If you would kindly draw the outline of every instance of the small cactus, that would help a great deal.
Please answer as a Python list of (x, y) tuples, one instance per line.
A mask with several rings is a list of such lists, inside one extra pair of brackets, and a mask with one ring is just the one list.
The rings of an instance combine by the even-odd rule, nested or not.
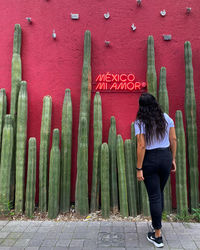
[(18, 101), (17, 118), (16, 139), (16, 182), (15, 203), (15, 212), (18, 213), (23, 213), (24, 209), (24, 200), (25, 194), (24, 190), (25, 176), (25, 167), (26, 153), (27, 131), (27, 120), (28, 110), (27, 83), (24, 81), (22, 81), (19, 93)]
[(5, 117), (5, 121), (3, 130), (2, 139), (1, 157), (0, 174), (0, 214), (9, 212), (10, 208), (9, 205), (11, 201), (10, 200), (10, 194), (11, 188), (10, 190), (11, 171), (12, 165), (13, 145), (13, 140), (14, 136), (13, 129), (13, 123), (12, 116), (10, 115), (6, 115)]
[(49, 144), (51, 128), (51, 124), (52, 106), (52, 100), (51, 96), (45, 96), (43, 99), (43, 104), (42, 119), (41, 123), (40, 140), (40, 148), (39, 169), (39, 209), (42, 213), (47, 211), (48, 199), (47, 201), (48, 193), (48, 174), (47, 176), (48, 171), (48, 167), (49, 149)]
[(93, 121), (93, 125), (94, 133), (93, 131), (94, 137), (94, 142), (93, 161), (92, 183), (91, 196), (91, 203), (90, 210), (94, 212), (94, 211), (98, 210), (99, 206), (99, 177), (100, 179), (99, 172), (100, 172), (99, 169), (100, 168), (99, 163), (99, 156), (100, 150), (102, 143), (102, 112), (101, 101), (101, 97), (99, 92), (96, 92), (94, 99), (94, 108), (93, 117), (94, 117)]
[(59, 129), (54, 129), (53, 132), (52, 149), (51, 147), (50, 159), (49, 178), (49, 191), (48, 196), (49, 194), (48, 201), (48, 218), (52, 219), (57, 217), (57, 216), (59, 212), (59, 201), (60, 181), (60, 158), (59, 139)]
[(4, 123), (4, 119), (7, 111), (7, 99), (5, 89), (1, 89), (0, 92), (0, 153), (1, 151), (2, 135), (3, 127)]
[(71, 188), (70, 190), (71, 182), (71, 160), (72, 138), (72, 107), (71, 94), (70, 89), (66, 89), (65, 92), (64, 102), (63, 103), (62, 116), (61, 145), (61, 173), (60, 198), (60, 211), (63, 212), (69, 212), (70, 208), (70, 194)]
[(121, 136), (122, 135), (117, 135), (117, 160), (118, 172), (119, 190), (119, 194), (120, 210), (120, 214), (124, 217), (128, 217), (128, 207), (127, 190), (127, 185), (125, 169), (125, 164), (124, 147), (123, 140)]
[(101, 147), (101, 203), (102, 215), (104, 218), (108, 218), (110, 214), (110, 198), (109, 179), (109, 152), (108, 145), (107, 143), (103, 143)]
[(32, 136), (29, 140), (28, 149), (28, 167), (27, 176), (26, 193), (25, 212), (26, 216), (31, 217), (33, 214), (35, 207), (35, 201), (36, 175), (36, 139), (33, 137)]

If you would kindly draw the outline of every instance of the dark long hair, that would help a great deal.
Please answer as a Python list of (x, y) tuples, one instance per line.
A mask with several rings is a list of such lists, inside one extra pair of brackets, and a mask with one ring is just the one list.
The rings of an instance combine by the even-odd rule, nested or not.
[(167, 123), (164, 117), (164, 114), (160, 106), (156, 100), (154, 96), (148, 93), (142, 93), (139, 99), (139, 109), (137, 113), (136, 120), (138, 120), (140, 128), (141, 130), (141, 123), (143, 123), (145, 128), (145, 137), (147, 144), (151, 144), (155, 136), (158, 140), (162, 140), (164, 138), (167, 126)]

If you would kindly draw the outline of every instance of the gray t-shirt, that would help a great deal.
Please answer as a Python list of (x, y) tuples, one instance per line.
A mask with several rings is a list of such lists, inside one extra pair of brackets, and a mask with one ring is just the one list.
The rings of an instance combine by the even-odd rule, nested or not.
[[(169, 137), (169, 131), (170, 127), (174, 127), (174, 123), (172, 119), (165, 113), (164, 114), (165, 119), (167, 122), (167, 127), (166, 131), (165, 136), (162, 140), (158, 140), (155, 136), (153, 139), (152, 143), (148, 145), (147, 143), (146, 145), (146, 149), (151, 150), (149, 149), (162, 148), (168, 147), (170, 146)], [(135, 130), (135, 137), (138, 134), (145, 134), (145, 126), (142, 122), (141, 125), (141, 132), (139, 126), (139, 121), (136, 120), (134, 124)]]

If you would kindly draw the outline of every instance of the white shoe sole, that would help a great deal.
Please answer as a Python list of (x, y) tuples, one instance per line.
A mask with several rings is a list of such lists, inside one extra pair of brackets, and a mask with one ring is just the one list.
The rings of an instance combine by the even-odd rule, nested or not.
[(148, 237), (147, 235), (147, 240), (152, 243), (158, 248), (160, 248), (164, 247), (164, 244), (163, 243), (159, 244), (152, 240), (148, 238)]

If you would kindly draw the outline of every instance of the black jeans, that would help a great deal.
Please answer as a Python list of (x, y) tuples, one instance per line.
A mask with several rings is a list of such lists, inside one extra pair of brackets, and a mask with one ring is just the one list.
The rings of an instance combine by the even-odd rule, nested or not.
[(163, 191), (166, 183), (170, 174), (170, 172), (172, 164), (172, 154), (169, 148), (157, 148), (159, 149), (147, 150), (146, 150), (144, 159), (143, 164), (143, 171), (144, 181), (147, 191), (149, 199), (151, 216), (152, 218), (152, 224), (155, 230), (156, 229), (161, 229), (162, 225), (161, 226), (162, 213), (164, 206), (164, 202)]

